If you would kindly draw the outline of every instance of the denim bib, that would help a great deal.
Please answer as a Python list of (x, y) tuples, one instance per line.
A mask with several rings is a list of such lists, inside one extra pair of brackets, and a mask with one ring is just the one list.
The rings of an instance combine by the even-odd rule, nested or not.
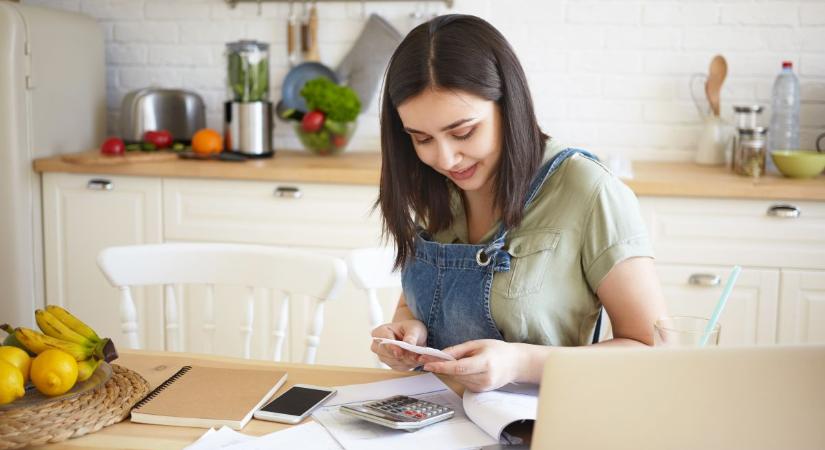
[[(428, 233), (420, 229), (416, 237), (415, 248), (415, 258), (402, 270), (402, 287), (407, 304), (417, 319), (425, 324), (428, 332), (427, 345), (431, 347), (441, 349), (472, 340), (483, 339), (503, 339), (491, 315), (489, 300), (494, 272), (509, 272), (511, 256), (504, 247), (507, 232), (502, 225), (490, 244), (444, 244), (432, 241)], [(554, 156), (542, 166), (532, 181), (524, 207), (528, 207), (549, 177), (568, 158), (576, 154), (597, 160), (591, 153), (577, 149), (565, 149)], [(594, 339), (598, 337), (599, 319)]]

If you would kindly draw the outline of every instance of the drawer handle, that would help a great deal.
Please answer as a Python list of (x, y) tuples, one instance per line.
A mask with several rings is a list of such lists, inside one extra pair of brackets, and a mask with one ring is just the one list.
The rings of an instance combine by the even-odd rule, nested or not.
[(711, 287), (720, 285), (721, 280), (718, 275), (710, 274), (691, 274), (687, 282), (692, 285), (701, 286)]
[(801, 215), (801, 211), (795, 206), (788, 204), (777, 204), (769, 207), (767, 211), (767, 215), (772, 217), (785, 218), (797, 218)]
[(113, 183), (109, 180), (105, 179), (101, 179), (95, 178), (97, 179), (92, 179), (88, 181), (87, 185), (87, 189), (92, 190), (102, 190), (111, 191), (113, 188)]
[(280, 186), (275, 189), (275, 195), (279, 197), (286, 198), (290, 198), (297, 199), (302, 197), (302, 193), (300, 188), (292, 186)]

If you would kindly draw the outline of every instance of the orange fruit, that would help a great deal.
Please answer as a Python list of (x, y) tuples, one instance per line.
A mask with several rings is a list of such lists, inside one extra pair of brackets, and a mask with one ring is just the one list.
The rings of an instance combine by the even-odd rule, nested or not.
[(223, 149), (223, 140), (221, 136), (216, 130), (205, 128), (197, 131), (192, 138), (192, 150), (196, 153), (204, 155), (221, 152)]

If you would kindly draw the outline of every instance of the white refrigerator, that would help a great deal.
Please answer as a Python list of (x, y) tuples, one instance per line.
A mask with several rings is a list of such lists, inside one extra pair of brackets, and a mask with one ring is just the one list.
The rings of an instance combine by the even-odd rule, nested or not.
[(95, 148), (102, 141), (105, 132), (106, 112), (106, 90), (103, 29), (94, 19), (80, 14), (26, 5), (0, 0), (0, 323), (30, 326), (34, 324), (33, 309), (44, 306), (43, 232), (41, 216), (41, 184), (39, 175), (32, 170), (32, 159)]

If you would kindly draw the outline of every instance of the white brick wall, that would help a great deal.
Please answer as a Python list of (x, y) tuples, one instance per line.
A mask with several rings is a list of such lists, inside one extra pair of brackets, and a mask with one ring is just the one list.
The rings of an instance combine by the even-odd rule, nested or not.
[[(731, 119), (732, 104), (757, 102), (768, 107), (773, 80), (783, 59), (793, 60), (802, 84), (802, 146), (812, 147), (815, 136), (825, 130), (825, 1), (691, 0), (456, 0), (453, 11), (478, 15), (492, 22), (507, 36), (525, 66), (542, 125), (547, 132), (572, 145), (589, 148), (603, 156), (615, 153), (642, 159), (689, 159), (701, 123), (687, 88), (691, 73), (706, 72), (711, 56), (721, 52), (729, 61), (729, 75), (722, 92), (722, 115)], [(83, 12), (100, 20), (106, 35), (109, 129), (116, 134), (119, 104), (128, 91), (151, 85), (192, 88), (202, 94), (208, 106), (208, 126), (222, 129), (221, 103), (225, 98), (223, 45), (245, 37), (271, 42), (272, 98), (278, 100), (281, 80), (288, 69), (285, 59), (285, 25), (289, 6), (285, 3), (263, 4), (259, 16), (256, 4), (242, 4), (231, 11), (222, 0), (23, 0), (27, 3)], [(404, 2), (345, 3), (319, 3), (320, 51), (324, 62), (335, 67), (357, 37), (365, 18), (362, 14), (380, 13), (405, 33), (410, 27), (412, 12), (447, 13), (442, 3)], [(376, 150), (378, 143), (377, 103), (373, 102), (362, 117), (352, 150)], [(290, 125), (278, 122), (275, 139), (279, 146), (297, 147)], [(769, 122), (769, 110), (762, 122)]]

